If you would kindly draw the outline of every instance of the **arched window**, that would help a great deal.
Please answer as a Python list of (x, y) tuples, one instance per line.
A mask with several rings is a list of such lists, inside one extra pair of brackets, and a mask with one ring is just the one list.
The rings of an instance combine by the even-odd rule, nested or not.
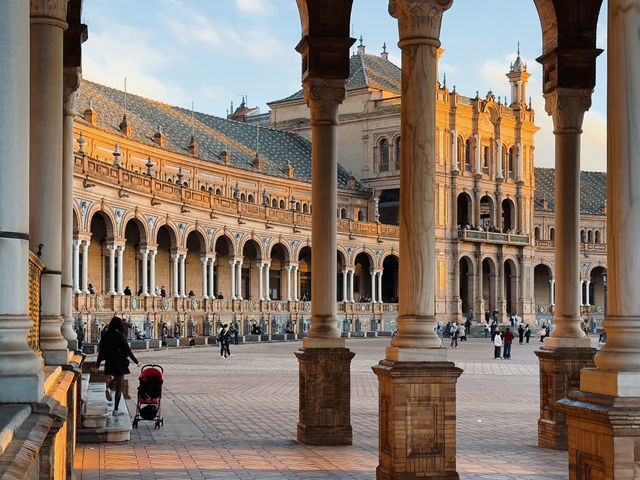
[(209, 187), (208, 190), (209, 193), (213, 193), (213, 188), (211, 187)]
[(586, 239), (585, 232), (586, 231), (582, 230), (580, 232), (580, 241), (581, 243), (585, 243)]
[(593, 243), (593, 233), (590, 229), (587, 234), (587, 242), (589, 243)]
[(281, 209), (285, 209), (285, 202), (282, 198), (282, 200), (280, 200), (279, 204), (279, 208)]
[(221, 195), (221, 190), (220, 188), (216, 188), (215, 193), (215, 195)]
[(395, 139), (394, 149), (395, 161), (395, 166), (396, 170), (400, 170), (401, 162), (401, 149), (400, 136)]
[(540, 231), (538, 226), (536, 226), (534, 230), (534, 234), (535, 240), (539, 240), (540, 238)]
[(549, 234), (549, 238), (551, 241), (555, 241), (555, 230), (554, 228), (550, 228)]
[(295, 210), (299, 212), (301, 211), (301, 206), (300, 202), (296, 202), (295, 205)]
[(595, 233), (595, 243), (601, 243), (601, 235), (599, 230), (596, 230)]
[(346, 208), (342, 208), (340, 212), (340, 218), (345, 219), (347, 218)]
[(470, 172), (472, 171), (472, 143), (471, 139), (467, 139), (466, 143), (465, 144), (465, 171)]
[(489, 146), (484, 146), (483, 149), (482, 166), (482, 170), (484, 174), (488, 174), (489, 172), (489, 164), (490, 150)]
[(515, 178), (515, 174), (514, 167), (515, 166), (516, 156), (515, 147), (511, 147), (509, 150), (508, 162), (507, 169), (508, 178), (514, 179)]
[(302, 210), (304, 214), (308, 213), (308, 206), (305, 202), (302, 206)]
[(189, 186), (188, 182), (184, 182), (183, 185), (185, 188), (188, 188)]
[(240, 200), (244, 202), (245, 200), (246, 202), (246, 197), (244, 193), (243, 192), (240, 196)]
[(204, 185), (202, 185), (200, 189), (202, 191), (206, 191), (206, 189)]
[(360, 222), (362, 222), (364, 219), (363, 213), (360, 209), (357, 213), (357, 220)]
[(389, 144), (388, 140), (383, 138), (380, 141), (378, 146), (379, 150), (379, 172), (385, 172), (389, 171)]
[(277, 199), (273, 198), (275, 199), (272, 199), (272, 208), (276, 208), (278, 207), (278, 203)]
[(250, 203), (254, 203), (254, 198), (252, 194), (249, 194), (247, 198), (247, 201)]

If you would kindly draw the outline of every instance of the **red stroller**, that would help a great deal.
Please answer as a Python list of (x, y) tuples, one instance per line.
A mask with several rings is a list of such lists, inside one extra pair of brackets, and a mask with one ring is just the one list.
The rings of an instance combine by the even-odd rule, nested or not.
[(158, 429), (163, 425), (163, 419), (161, 415), (161, 402), (163, 378), (163, 368), (159, 365), (151, 364), (142, 366), (139, 382), (136, 410), (135, 416), (132, 423), (133, 428), (137, 428), (139, 420), (155, 421), (155, 428)]

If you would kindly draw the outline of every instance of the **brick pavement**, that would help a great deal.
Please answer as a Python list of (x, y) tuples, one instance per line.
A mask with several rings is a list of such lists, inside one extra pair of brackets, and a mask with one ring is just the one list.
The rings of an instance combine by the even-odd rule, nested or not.
[[(389, 338), (350, 340), (347, 346), (357, 353), (352, 363), (352, 420), (354, 445), (346, 447), (311, 447), (296, 443), (298, 364), (293, 352), (299, 343), (241, 345), (232, 349), (233, 356), (223, 361), (212, 347), (148, 352), (138, 354), (143, 363), (157, 362), (164, 366), (166, 379), (163, 400), (164, 428), (155, 431), (151, 422), (143, 422), (132, 433), (131, 441), (121, 444), (79, 444), (76, 452), (75, 471), (77, 480), (112, 479), (168, 480), (203, 479), (374, 479), (377, 462), (377, 379), (370, 369), (384, 354)], [(458, 383), (457, 462), (461, 480), (558, 480), (567, 478), (567, 453), (537, 448), (538, 388), (538, 368), (534, 350), (540, 344), (514, 345), (511, 360), (493, 360), (493, 347), (486, 339), (473, 339), (454, 350), (449, 350), (451, 359), (465, 370)], [(133, 398), (128, 404), (131, 412), (136, 408)], [(129, 381), (138, 384), (132, 374)]]

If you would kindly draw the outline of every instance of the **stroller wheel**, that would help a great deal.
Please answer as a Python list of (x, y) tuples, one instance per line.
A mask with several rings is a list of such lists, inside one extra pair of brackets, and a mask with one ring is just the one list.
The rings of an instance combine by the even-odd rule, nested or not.
[(155, 425), (155, 429), (159, 429), (160, 427), (160, 420), (156, 420)]
[(132, 427), (135, 429), (137, 429), (138, 425), (138, 420), (133, 419), (135, 420), (132, 423)]

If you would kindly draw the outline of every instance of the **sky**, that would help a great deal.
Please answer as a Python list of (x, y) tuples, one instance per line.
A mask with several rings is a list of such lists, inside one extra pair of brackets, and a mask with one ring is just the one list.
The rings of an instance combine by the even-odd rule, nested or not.
[[(285, 97), (301, 88), (301, 58), (294, 48), (302, 37), (299, 16), (295, 0), (104, 0), (84, 0), (83, 20), (88, 26), (89, 37), (83, 48), (83, 75), (86, 79), (122, 90), (126, 76), (128, 92), (174, 105), (190, 108), (193, 101), (195, 110), (224, 117), (232, 102), (236, 108), (245, 96), (250, 107), (258, 106), (263, 113), (268, 112), (267, 102)], [(511, 95), (506, 73), (516, 57), (519, 41), (521, 55), (532, 75), (526, 88), (536, 114), (536, 124), (542, 128), (535, 138), (535, 165), (550, 168), (554, 165), (554, 142), (552, 120), (545, 112), (541, 85), (542, 67), (534, 60), (542, 53), (541, 28), (533, 0), (454, 0), (453, 5), (443, 16), (441, 40), (444, 51), (440, 65), (440, 81), (446, 73), (447, 86), (473, 98), (477, 90), (482, 98), (490, 89), (497, 96)], [(398, 38), (397, 21), (388, 14), (388, 0), (354, 0), (352, 15), (352, 38), (362, 38), (367, 53), (380, 54), (385, 43), (391, 60), (401, 67), (401, 52), (397, 46)], [(606, 51), (597, 59), (597, 83), (590, 110), (585, 114), (581, 148), (582, 170), (606, 170)], [(606, 48), (606, 4), (605, 0), (600, 14), (597, 47)]]

